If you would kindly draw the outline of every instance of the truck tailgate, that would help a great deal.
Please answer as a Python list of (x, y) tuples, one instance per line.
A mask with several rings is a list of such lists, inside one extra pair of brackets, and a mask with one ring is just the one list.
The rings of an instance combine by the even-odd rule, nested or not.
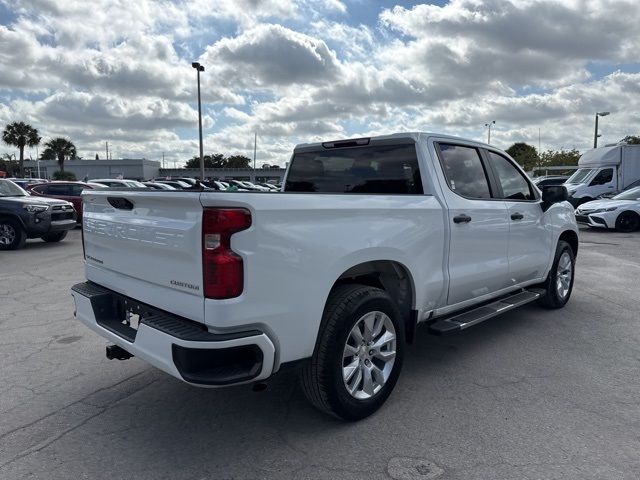
[(203, 321), (204, 301), (202, 283), (201, 231), (202, 209), (199, 192), (173, 192), (112, 189), (84, 192), (83, 230), (87, 279), (113, 290), (164, 310), (198, 321)]

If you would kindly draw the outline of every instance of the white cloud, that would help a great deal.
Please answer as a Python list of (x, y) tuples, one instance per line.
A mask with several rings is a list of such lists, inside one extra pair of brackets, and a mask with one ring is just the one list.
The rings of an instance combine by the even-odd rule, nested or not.
[(245, 88), (261, 88), (270, 89), (293, 84), (312, 84), (325, 83), (336, 77), (340, 68), (336, 55), (327, 46), (323, 41), (278, 25), (264, 24), (248, 30), (233, 38), (224, 38), (207, 48), (200, 61), (206, 65), (212, 65), (218, 82), (228, 86), (233, 85)]
[[(600, 125), (605, 142), (640, 133), (639, 116), (640, 11), (629, 0), (452, 0), (442, 6), (428, 4), (384, 9), (373, 2), (346, 2), (338, 0), (73, 0), (0, 0), (16, 19), (0, 27), (0, 122), (23, 120), (33, 123), (46, 137), (59, 134), (71, 137), (85, 156), (92, 157), (108, 138), (122, 152), (157, 159), (164, 151), (169, 159), (189, 158), (197, 152), (196, 73), (189, 64), (196, 58), (206, 67), (201, 77), (205, 119), (205, 150), (252, 155), (253, 132), (259, 131), (259, 163), (285, 163), (293, 143), (404, 130), (428, 129), (484, 139), (483, 123), (496, 118), (495, 143), (504, 147), (517, 140), (535, 141), (540, 126), (545, 147), (588, 148), (596, 109), (613, 111)], [(354, 22), (356, 8), (375, 8), (380, 21), (362, 25)], [(603, 76), (619, 66), (626, 71)]]
[(412, 74), (421, 76), (431, 82), (442, 82), (445, 78), (456, 85), (461, 95), (499, 83), (511, 86), (536, 85), (546, 87), (574, 83), (588, 78), (585, 68), (588, 61), (626, 62), (637, 61), (639, 41), (637, 25), (640, 20), (640, 12), (624, 0), (598, 0), (580, 1), (548, 0), (453, 0), (444, 6), (418, 5), (411, 9), (397, 6), (380, 14), (382, 24), (407, 36), (410, 40), (390, 45), (384, 55), (386, 61), (404, 64)]

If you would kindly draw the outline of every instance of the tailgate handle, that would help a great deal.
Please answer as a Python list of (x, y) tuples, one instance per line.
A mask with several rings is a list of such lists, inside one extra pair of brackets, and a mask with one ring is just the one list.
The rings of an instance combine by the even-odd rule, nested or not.
[(119, 197), (108, 197), (107, 200), (110, 205), (117, 209), (126, 210), (131, 210), (135, 207), (132, 202), (125, 198)]

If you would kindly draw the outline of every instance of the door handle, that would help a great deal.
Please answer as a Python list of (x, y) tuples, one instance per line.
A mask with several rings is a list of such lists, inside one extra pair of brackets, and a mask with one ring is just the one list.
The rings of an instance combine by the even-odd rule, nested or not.
[(463, 223), (467, 223), (471, 221), (472, 220), (471, 217), (465, 214), (459, 214), (453, 218), (454, 223), (458, 223), (456, 224)]
[(517, 212), (512, 214), (511, 215), (511, 219), (514, 220), (522, 220), (524, 217), (522, 213)]

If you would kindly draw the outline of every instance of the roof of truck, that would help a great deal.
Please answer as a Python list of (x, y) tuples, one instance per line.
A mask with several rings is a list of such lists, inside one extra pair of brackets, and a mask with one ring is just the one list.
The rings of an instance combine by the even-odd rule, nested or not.
[(414, 142), (418, 140), (420, 136), (429, 137), (436, 137), (449, 140), (460, 141), (491, 148), (496, 148), (485, 143), (474, 140), (456, 136), (430, 132), (402, 132), (392, 134), (367, 137), (356, 137), (320, 142), (304, 143), (296, 145), (295, 150), (321, 148), (334, 148), (342, 146), (349, 146), (366, 145), (374, 143), (388, 143), (389, 141), (408, 140)]

